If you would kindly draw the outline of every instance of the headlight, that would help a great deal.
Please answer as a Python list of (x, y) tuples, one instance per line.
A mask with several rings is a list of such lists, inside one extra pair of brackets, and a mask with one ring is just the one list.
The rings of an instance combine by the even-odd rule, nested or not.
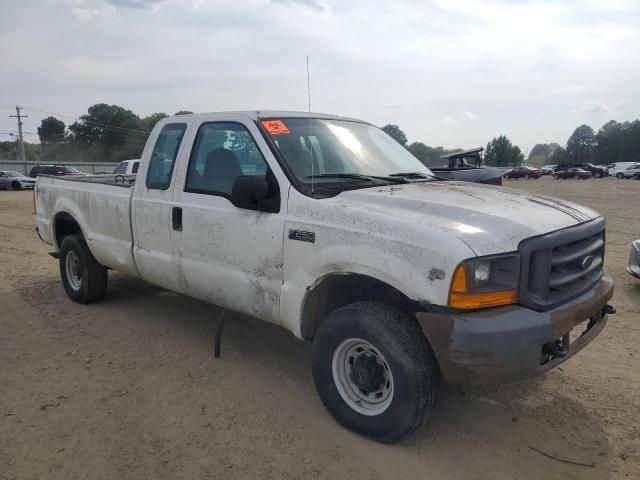
[(518, 287), (520, 271), (520, 259), (518, 254), (511, 254), (470, 259), (460, 263), (454, 273), (451, 284), (448, 303), (451, 308), (472, 309), (512, 304), (516, 303), (518, 298)]

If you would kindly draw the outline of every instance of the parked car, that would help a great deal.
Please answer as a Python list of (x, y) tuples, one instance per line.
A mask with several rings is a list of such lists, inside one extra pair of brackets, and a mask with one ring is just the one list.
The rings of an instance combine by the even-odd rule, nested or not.
[(605, 168), (596, 166), (590, 163), (571, 163), (567, 164), (563, 164), (556, 167), (555, 172), (566, 170), (572, 168), (579, 168), (586, 171), (590, 173), (592, 177), (601, 178), (608, 175), (608, 170)]
[(565, 170), (556, 170), (553, 176), (556, 179), (567, 179), (571, 178), (576, 179), (582, 179), (587, 180), (585, 179), (591, 178), (591, 173), (580, 168), (573, 167)]
[(516, 179), (520, 178), (527, 179), (538, 179), (542, 174), (540, 170), (536, 168), (525, 166), (516, 167), (507, 171), (503, 174), (503, 178), (508, 179)]
[(117, 174), (121, 175), (128, 174), (136, 174), (138, 170), (140, 162), (140, 159), (133, 159), (127, 160), (121, 162), (114, 170), (111, 174)]
[(41, 165), (35, 166), (31, 169), (29, 176), (35, 178), (41, 175), (68, 176), (69, 175), (85, 175), (84, 173), (71, 166), (53, 165)]
[(11, 189), (15, 190), (28, 189), (33, 189), (36, 181), (28, 177), (21, 173), (14, 171), (0, 171), (0, 189)]
[(412, 432), (433, 410), (442, 380), (454, 384), (483, 384), (505, 382), (548, 371), (574, 355), (599, 334), (613, 309), (608, 303), (613, 294), (613, 280), (603, 271), (605, 220), (593, 210), (571, 202), (468, 182), (442, 181), (390, 136), (369, 123), (340, 116), (260, 111), (176, 116), (159, 121), (149, 136), (134, 184), (116, 184), (103, 177), (40, 177), (35, 188), (37, 231), (58, 259), (62, 284), (69, 298), (82, 304), (101, 300), (106, 295), (109, 268), (133, 275), (172, 291), (219, 305), (223, 315), (227, 309), (280, 325), (310, 344), (313, 378), (322, 402), (341, 425), (381, 442), (393, 442)]
[(640, 179), (640, 163), (634, 163), (621, 170), (616, 173), (616, 178), (621, 179)]
[(556, 165), (548, 165), (541, 167), (540, 170), (541, 175), (553, 175)]
[(628, 261), (627, 271), (632, 275), (640, 279), (640, 239), (632, 243)]
[(609, 176), (614, 176), (619, 172), (617, 171), (623, 170), (629, 166), (634, 164), (638, 162), (615, 162), (617, 163), (612, 163), (607, 166), (607, 171)]

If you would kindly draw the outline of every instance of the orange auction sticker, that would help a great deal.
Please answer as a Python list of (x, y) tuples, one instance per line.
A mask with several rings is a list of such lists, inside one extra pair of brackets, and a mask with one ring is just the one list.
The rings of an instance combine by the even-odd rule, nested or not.
[(291, 133), (287, 127), (282, 120), (262, 120), (262, 124), (269, 134), (274, 135), (282, 134), (286, 134)]

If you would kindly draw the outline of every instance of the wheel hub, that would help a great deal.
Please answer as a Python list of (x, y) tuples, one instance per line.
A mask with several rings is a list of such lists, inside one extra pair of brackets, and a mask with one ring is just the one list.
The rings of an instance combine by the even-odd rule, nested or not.
[(357, 338), (350, 338), (343, 341), (334, 351), (332, 363), (332, 370), (334, 383), (339, 394), (349, 407), (361, 414), (371, 416), (380, 414), (387, 410), (393, 398), (394, 386), (393, 375), (386, 360), (380, 350), (365, 340)]
[(373, 392), (379, 390), (384, 384), (386, 380), (385, 375), (385, 369), (373, 356), (359, 355), (354, 361), (349, 375), (354, 384), (365, 393)]

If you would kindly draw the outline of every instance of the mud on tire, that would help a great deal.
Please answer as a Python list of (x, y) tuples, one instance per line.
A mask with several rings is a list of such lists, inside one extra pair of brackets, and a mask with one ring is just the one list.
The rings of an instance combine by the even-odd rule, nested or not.
[(322, 323), (315, 336), (312, 351), (312, 365), (314, 381), (322, 402), (338, 423), (358, 433), (380, 442), (388, 443), (397, 441), (414, 431), (432, 411), (437, 401), (440, 385), (440, 377), (437, 362), (425, 336), (414, 318), (393, 306), (376, 302), (358, 302), (343, 307), (335, 311)]
[(107, 269), (96, 261), (89, 249), (82, 235), (75, 234), (64, 237), (60, 249), (59, 263), (62, 282), (65, 290), (70, 299), (76, 302), (84, 304), (100, 300), (104, 297), (107, 286)]

